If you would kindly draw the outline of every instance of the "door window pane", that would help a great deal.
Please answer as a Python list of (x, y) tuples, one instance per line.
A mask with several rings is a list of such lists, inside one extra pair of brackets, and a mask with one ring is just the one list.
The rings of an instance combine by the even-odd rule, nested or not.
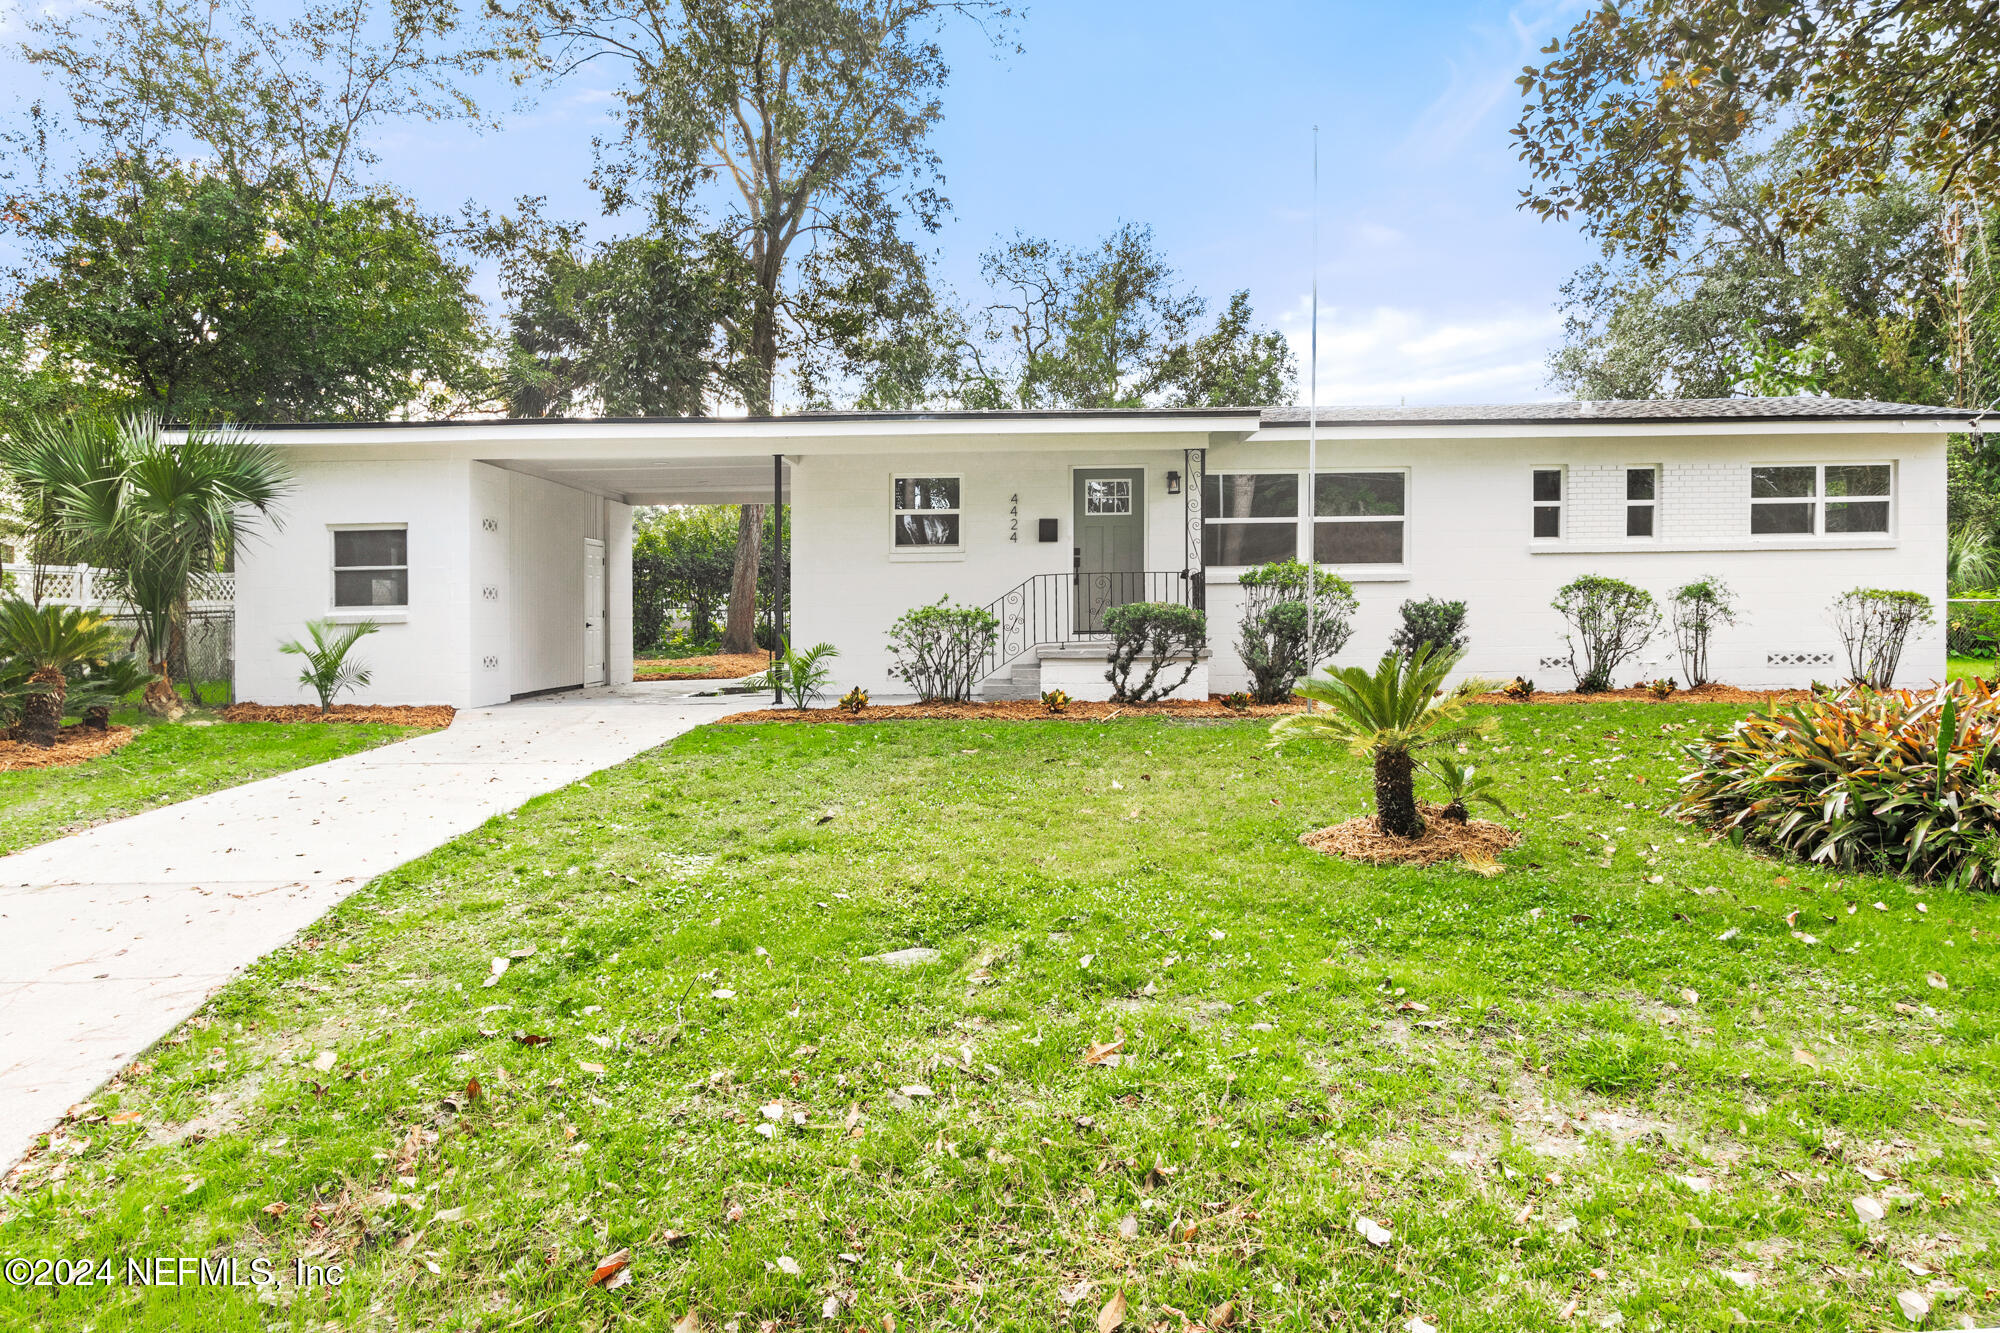
[(1132, 514), (1131, 480), (1127, 478), (1111, 479), (1085, 479), (1085, 513), (1092, 516), (1121, 516)]

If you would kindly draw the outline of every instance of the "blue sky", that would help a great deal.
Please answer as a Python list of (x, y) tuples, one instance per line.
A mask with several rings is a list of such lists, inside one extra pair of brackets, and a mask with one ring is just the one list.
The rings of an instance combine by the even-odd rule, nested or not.
[[(1284, 328), (1304, 362), (1310, 291), (1310, 127), (1322, 126), (1320, 400), (1329, 403), (1505, 401), (1549, 397), (1542, 360), (1560, 335), (1554, 305), (1558, 284), (1595, 252), (1572, 224), (1542, 223), (1515, 208), (1524, 177), (1506, 135), (1518, 109), (1512, 78), (1550, 36), (1573, 23), (1581, 4), (1440, 0), (1396, 4), (1284, 0), (1041, 0), (1019, 27), (1023, 51), (997, 56), (966, 27), (946, 37), (953, 72), (938, 140), (954, 215), (936, 241), (941, 275), (968, 300), (979, 296), (978, 252), (1013, 229), (1084, 244), (1126, 220), (1148, 223), (1183, 277), (1216, 304), (1247, 287), (1260, 318)], [(546, 194), (555, 215), (594, 216), (596, 203), (585, 186), (592, 136), (608, 126), (607, 71), (536, 92), (533, 107), (509, 110), (516, 93), (497, 78), (485, 87), (489, 109), (507, 111), (500, 131), (410, 124), (380, 138), (380, 174), (437, 211), (456, 211), (468, 199), (499, 207), (521, 193)]]

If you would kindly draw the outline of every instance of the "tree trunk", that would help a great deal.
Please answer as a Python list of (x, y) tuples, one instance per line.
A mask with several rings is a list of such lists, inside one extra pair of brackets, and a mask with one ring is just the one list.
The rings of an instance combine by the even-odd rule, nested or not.
[(37, 671), (31, 678), (31, 683), (45, 687), (22, 698), (19, 734), (24, 743), (41, 748), (53, 748), (59, 734), (66, 690), (66, 679), (60, 670)]
[(764, 521), (764, 506), (747, 504), (740, 507), (739, 530), (736, 543), (726, 624), (720, 651), (725, 654), (753, 653), (757, 650), (755, 638), (757, 588)]
[(1414, 764), (1410, 753), (1400, 750), (1377, 750), (1374, 759), (1374, 778), (1379, 828), (1391, 836), (1413, 839), (1424, 835), (1426, 825), (1417, 808), (1413, 780)]
[(171, 680), (168, 661), (164, 660), (150, 664), (157, 678), (147, 685), (142, 696), (142, 707), (149, 715), (169, 720), (175, 720), (181, 717), (186, 710)]

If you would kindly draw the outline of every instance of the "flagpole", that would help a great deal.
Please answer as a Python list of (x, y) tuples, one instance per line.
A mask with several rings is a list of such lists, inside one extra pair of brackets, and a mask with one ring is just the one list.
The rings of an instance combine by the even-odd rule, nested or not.
[(1311, 261), (1311, 319), (1309, 361), (1309, 427), (1305, 501), (1308, 523), (1306, 598), (1307, 607), (1306, 670), (1309, 679), (1318, 664), (1315, 660), (1317, 584), (1318, 580), (1316, 492), (1317, 453), (1317, 363), (1319, 310), (1318, 253), (1319, 231), (1319, 127), (1314, 124), (1312, 140)]

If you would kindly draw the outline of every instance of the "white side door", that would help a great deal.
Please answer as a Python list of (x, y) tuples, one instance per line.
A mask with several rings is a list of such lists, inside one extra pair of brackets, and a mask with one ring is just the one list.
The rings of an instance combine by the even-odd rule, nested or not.
[(584, 656), (584, 682), (585, 687), (606, 685), (607, 643), (607, 625), (606, 548), (604, 542), (594, 539), (585, 539)]

